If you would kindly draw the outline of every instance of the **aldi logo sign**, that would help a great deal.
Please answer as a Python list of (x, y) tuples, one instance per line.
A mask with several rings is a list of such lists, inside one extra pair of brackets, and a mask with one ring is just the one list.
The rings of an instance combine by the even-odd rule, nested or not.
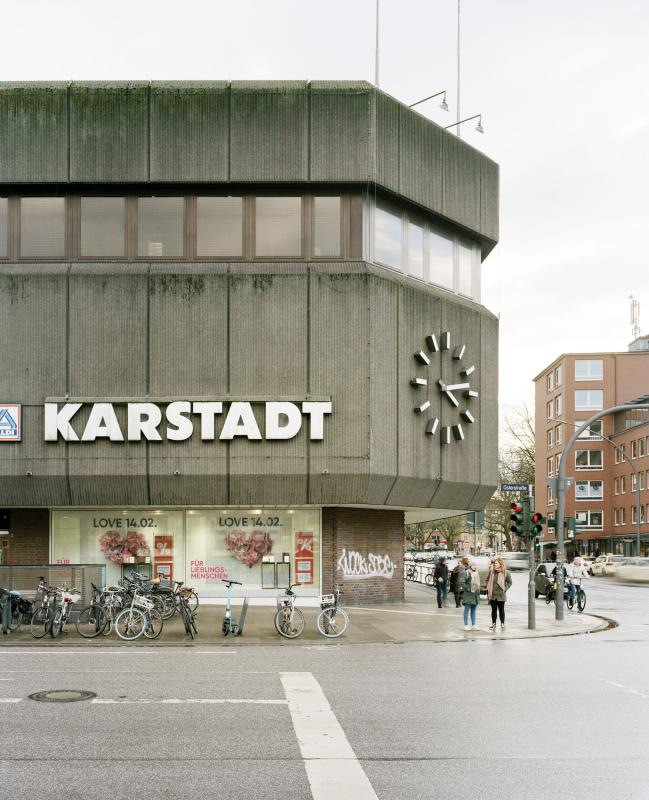
[(21, 440), (21, 406), (18, 404), (5, 404), (0, 406), (0, 442), (17, 442)]

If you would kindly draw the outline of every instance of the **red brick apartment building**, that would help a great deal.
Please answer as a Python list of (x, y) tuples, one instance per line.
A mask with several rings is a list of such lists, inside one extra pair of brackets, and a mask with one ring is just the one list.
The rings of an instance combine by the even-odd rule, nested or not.
[[(602, 419), (581, 435), (569, 459), (566, 475), (575, 479), (567, 491), (565, 515), (576, 519), (576, 533), (573, 541), (566, 539), (567, 557), (577, 554), (613, 553), (627, 555), (636, 555), (637, 519), (637, 486), (640, 490), (640, 555), (649, 555), (649, 412), (639, 409)], [(649, 350), (644, 349), (645, 337), (631, 344), (629, 352), (563, 354), (535, 376), (535, 430), (536, 454), (535, 487), (536, 509), (551, 517), (556, 514), (557, 500), (546, 479), (557, 475), (563, 448), (576, 428), (600, 410), (635, 401), (649, 401)], [(557, 540), (549, 527), (540, 543), (546, 546)]]

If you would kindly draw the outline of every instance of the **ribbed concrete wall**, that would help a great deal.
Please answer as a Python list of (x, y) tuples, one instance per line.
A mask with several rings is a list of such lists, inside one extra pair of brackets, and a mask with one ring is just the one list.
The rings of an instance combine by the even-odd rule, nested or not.
[[(497, 320), (481, 307), (392, 272), (362, 262), (294, 263), (172, 264), (5, 264), (0, 271), (0, 340), (6, 343), (0, 380), (0, 399), (24, 404), (24, 442), (17, 444), (3, 443), (0, 464), (0, 506), (187, 504), (222, 505), (363, 504), (409, 508), (480, 509), (497, 482)], [(333, 414), (326, 420), (324, 441), (310, 441), (305, 431), (288, 442), (202, 442), (197, 434), (186, 442), (116, 443), (44, 443), (42, 402), (67, 396), (73, 398), (170, 398), (332, 398)], [(471, 407), (478, 421), (466, 427), (467, 440), (442, 448), (439, 437), (425, 436), (423, 419), (412, 410), (421, 396), (408, 382), (418, 371), (412, 354), (423, 347), (426, 334), (447, 330), (468, 348), (464, 363), (478, 366), (470, 382), (481, 394)], [(458, 422), (457, 413), (433, 387), (431, 412), (444, 425)], [(446, 352), (447, 380), (461, 378)], [(431, 384), (439, 377), (439, 362), (432, 361)]]
[(188, 83), (159, 82), (43, 84), (0, 83), (0, 184), (131, 183), (374, 183), (480, 235), (486, 253), (498, 239), (498, 165), (461, 140), (365, 82), (212, 82)]

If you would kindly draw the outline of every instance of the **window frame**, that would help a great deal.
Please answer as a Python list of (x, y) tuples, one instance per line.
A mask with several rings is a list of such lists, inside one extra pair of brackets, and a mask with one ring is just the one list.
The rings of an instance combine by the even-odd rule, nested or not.
[[(581, 449), (579, 450), (575, 449), (575, 471), (602, 471), (604, 468), (604, 450), (588, 449)], [(578, 465), (577, 460), (579, 453), (590, 453), (599, 452), (601, 455), (601, 464), (598, 466), (594, 466), (590, 463), (591, 459), (589, 454), (588, 461), (588, 466), (582, 466)]]
[[(574, 396), (574, 411), (594, 411), (603, 410), (604, 406), (603, 389), (575, 389)], [(577, 398), (577, 394), (584, 394), (589, 395), (596, 392), (600, 394), (601, 400), (600, 404), (596, 406), (592, 405), (578, 405)], [(589, 396), (588, 403), (592, 402)]]
[[(598, 381), (603, 381), (604, 359), (575, 359), (574, 363), (575, 375), (575, 382)], [(586, 376), (581, 377), (577, 375), (577, 364), (588, 364), (589, 366), (588, 370), (589, 374)], [(590, 373), (590, 365), (594, 363), (601, 363), (601, 374), (594, 378)]]

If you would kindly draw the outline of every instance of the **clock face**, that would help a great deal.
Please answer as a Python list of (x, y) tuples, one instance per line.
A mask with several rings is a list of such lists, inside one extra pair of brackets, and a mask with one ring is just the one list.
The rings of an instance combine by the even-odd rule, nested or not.
[(438, 338), (434, 333), (426, 336), (425, 347), (414, 355), (420, 374), (412, 378), (410, 383), (417, 391), (417, 403), (414, 407), (414, 411), (425, 419), (425, 434), (435, 436), (440, 428), (440, 419), (431, 415), (431, 396), (441, 395), (441, 401), (448, 404), (449, 410), (457, 416), (457, 423), (441, 427), (441, 443), (447, 445), (454, 441), (463, 441), (465, 437), (465, 426), (475, 423), (476, 418), (469, 408), (480, 395), (471, 386), (471, 377), (476, 373), (476, 367), (464, 361), (466, 345), (461, 343), (452, 348), (450, 331), (444, 331)]

